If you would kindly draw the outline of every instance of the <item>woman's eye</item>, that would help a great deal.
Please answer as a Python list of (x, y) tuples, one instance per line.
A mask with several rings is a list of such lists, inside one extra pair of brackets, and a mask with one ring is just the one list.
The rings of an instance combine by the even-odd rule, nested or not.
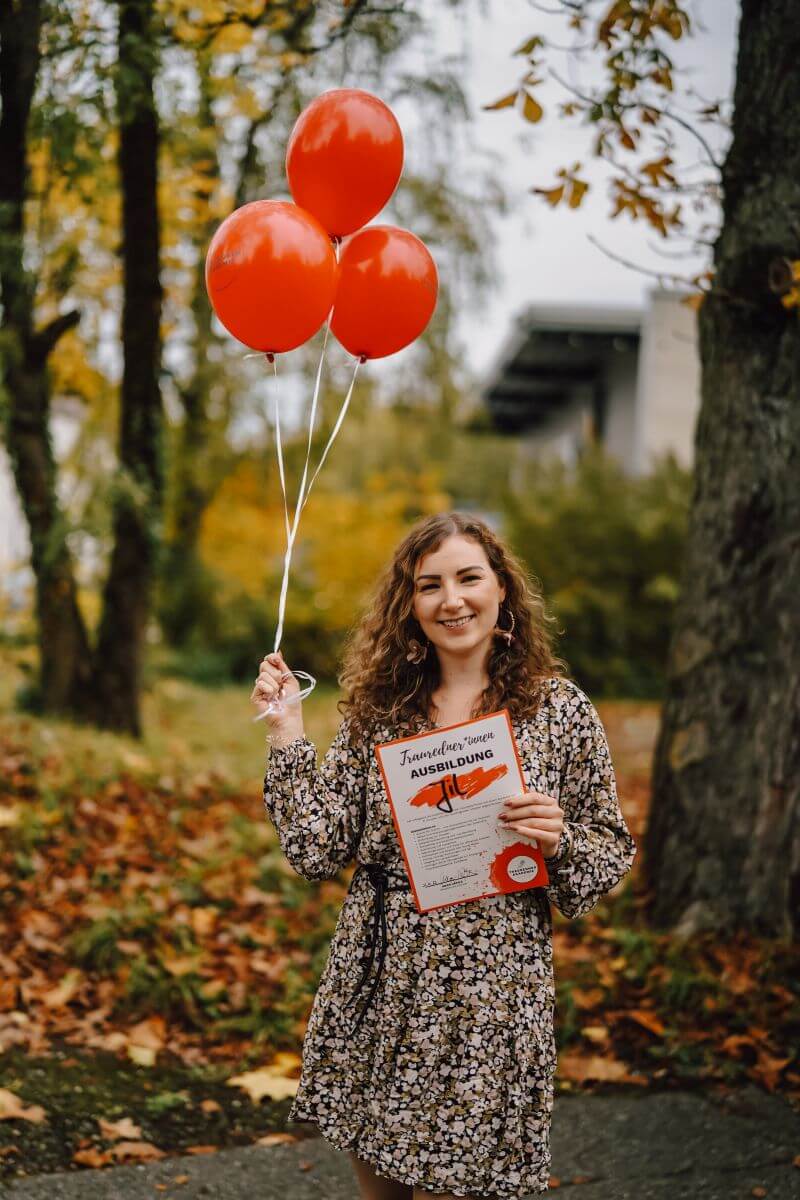
[[(425, 592), (436, 589), (438, 585), (433, 583), (429, 583), (424, 585), (420, 585), (419, 589), (421, 592)], [(482, 578), (481, 576), (473, 575), (462, 577), (462, 582), (480, 582)]]

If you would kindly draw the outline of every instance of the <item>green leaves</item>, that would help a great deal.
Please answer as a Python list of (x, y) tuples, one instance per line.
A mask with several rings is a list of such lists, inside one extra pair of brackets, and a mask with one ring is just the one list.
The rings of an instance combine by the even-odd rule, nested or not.
[(661, 690), (673, 608), (677, 592), (691, 486), (691, 474), (667, 458), (649, 475), (638, 479), (626, 476), (616, 462), (598, 449), (587, 451), (573, 471), (560, 463), (538, 464), (526, 488), (509, 499), (505, 528), (515, 548), (542, 583), (560, 625), (567, 630), (557, 652), (569, 662), (570, 671), (600, 695), (657, 696)]

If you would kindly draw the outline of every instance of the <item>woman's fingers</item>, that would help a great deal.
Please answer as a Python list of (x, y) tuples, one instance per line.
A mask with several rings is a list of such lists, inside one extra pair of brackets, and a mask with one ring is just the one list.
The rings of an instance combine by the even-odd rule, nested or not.
[(266, 658), (261, 661), (259, 673), (255, 681), (250, 699), (261, 709), (265, 707), (278, 696), (281, 686), (283, 672)]
[(275, 684), (279, 686), (287, 674), (287, 669), (277, 664), (268, 657), (261, 662), (258, 678)]
[(556, 799), (537, 792), (529, 792), (517, 797), (511, 797), (504, 801), (504, 805), (500, 815), (509, 821), (534, 818), (547, 820), (563, 818), (563, 812)]
[(514, 832), (520, 836), (527, 840), (535, 840), (539, 845), (539, 847), (546, 856), (550, 857), (556, 852), (561, 835), (556, 836), (550, 831), (541, 830), (535, 827), (527, 826), (524, 825), (519, 828), (515, 828)]
[(538, 806), (544, 808), (559, 808), (557, 799), (543, 793), (535, 792), (527, 792), (517, 796), (508, 797), (504, 802), (506, 806), (514, 807), (525, 806)]
[(505, 808), (500, 810), (500, 816), (504, 817), (506, 821), (538, 820), (547, 821), (556, 821), (563, 820), (564, 811), (559, 808), (558, 804), (519, 804), (511, 805), (506, 802)]
[(284, 675), (291, 674), (291, 671), (279, 650), (266, 656), (262, 661), (262, 667), (270, 668)]
[(253, 691), (253, 697), (257, 696), (269, 698), (274, 698), (280, 690), (280, 684), (276, 681), (259, 677), (255, 683)]
[(270, 655), (261, 660), (259, 671), (259, 677), (270, 679), (280, 682), (283, 677), (290, 673), (288, 668), (280, 655)]
[(527, 816), (525, 817), (519, 817), (512, 820), (507, 820), (503, 823), (508, 827), (519, 827), (521, 823), (534, 823), (549, 831), (562, 828), (563, 822), (561, 818), (547, 818), (540, 816)]
[(259, 671), (250, 698), (261, 710), (278, 698), (283, 699), (299, 691), (299, 684), (283, 658), (279, 651), (264, 656), (259, 665)]
[(510, 817), (515, 819), (523, 815), (559, 816), (563, 811), (557, 806), (530, 804), (510, 807), (507, 804), (503, 810)]
[(545, 852), (557, 843), (563, 827), (564, 813), (555, 798), (539, 792), (532, 791), (506, 800), (500, 814), (501, 823), (504, 828), (528, 840), (536, 840)]

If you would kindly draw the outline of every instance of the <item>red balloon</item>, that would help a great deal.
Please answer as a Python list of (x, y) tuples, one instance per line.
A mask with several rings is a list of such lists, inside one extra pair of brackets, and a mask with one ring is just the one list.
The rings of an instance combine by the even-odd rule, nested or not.
[(382, 209), (396, 188), (403, 166), (403, 137), (393, 112), (376, 96), (358, 89), (334, 89), (319, 96), (302, 112), (294, 127), (287, 147), (286, 170), (291, 192), (298, 205), (313, 213), (332, 236), (343, 236), (360, 228)]
[(397, 352), (421, 334), (427, 325), (435, 309), (438, 291), (438, 277), (434, 260), (423, 242), (410, 232), (391, 226), (370, 226), (354, 235), (345, 245), (340, 260), (340, 273), (331, 325), (332, 332), (351, 354), (369, 359), (383, 357)]
[(205, 279), (209, 298), (219, 320), (232, 335), (254, 350), (274, 353), (292, 350), (314, 335), (327, 317), (334, 299), (338, 270), (331, 240), (314, 217), (289, 201), (259, 200), (241, 206), (220, 225), (210, 244), (205, 263)]

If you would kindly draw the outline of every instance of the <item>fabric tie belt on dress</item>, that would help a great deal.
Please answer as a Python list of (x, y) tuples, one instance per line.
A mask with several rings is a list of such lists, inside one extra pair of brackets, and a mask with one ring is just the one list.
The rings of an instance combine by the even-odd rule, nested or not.
[(360, 1013), (350, 1030), (352, 1034), (358, 1029), (376, 992), (383, 968), (387, 947), (387, 928), (384, 898), (386, 891), (410, 891), (410, 885), (406, 876), (390, 875), (386, 867), (378, 863), (360, 863), (354, 875), (353, 880), (360, 874), (366, 874), (375, 892), (375, 902), (373, 908), (373, 920), (370, 932), (369, 957), (361, 978), (351, 998), (351, 1003), (355, 1002), (367, 979), (375, 959), (376, 949), (378, 953), (378, 963), (375, 976)]

